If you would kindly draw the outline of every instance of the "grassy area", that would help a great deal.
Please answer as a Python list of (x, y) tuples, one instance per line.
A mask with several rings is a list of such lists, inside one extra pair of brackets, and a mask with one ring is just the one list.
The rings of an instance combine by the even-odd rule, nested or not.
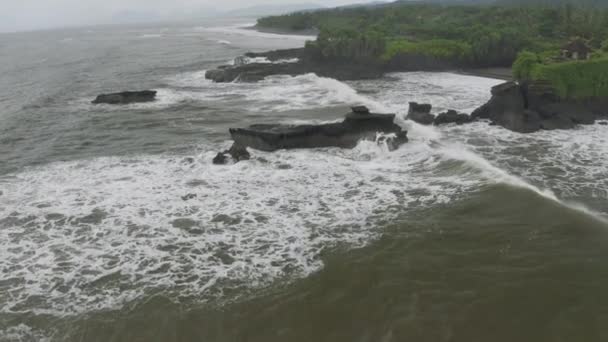
[(591, 60), (555, 62), (548, 62), (544, 61), (536, 54), (528, 52), (523, 52), (518, 58), (514, 64), (514, 76), (521, 81), (547, 81), (561, 98), (579, 100), (594, 98), (608, 98), (608, 57), (603, 54), (595, 55)]

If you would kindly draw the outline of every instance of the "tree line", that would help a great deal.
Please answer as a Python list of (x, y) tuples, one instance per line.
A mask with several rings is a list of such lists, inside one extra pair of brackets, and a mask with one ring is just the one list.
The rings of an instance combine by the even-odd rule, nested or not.
[(416, 53), (454, 61), (461, 65), (482, 66), (511, 66), (521, 51), (540, 53), (559, 50), (560, 46), (571, 37), (584, 37), (593, 48), (600, 49), (608, 37), (608, 9), (600, 6), (608, 1), (591, 0), (584, 2), (555, 1), (531, 5), (530, 1), (526, 0), (526, 5), (519, 5), (517, 0), (504, 0), (501, 5), (451, 5), (432, 3), (400, 3), (371, 7), (343, 8), (304, 12), (258, 19), (258, 26), (288, 30), (316, 29), (320, 31), (317, 41), (308, 44), (309, 48), (314, 49), (323, 57), (382, 63), (403, 54)]

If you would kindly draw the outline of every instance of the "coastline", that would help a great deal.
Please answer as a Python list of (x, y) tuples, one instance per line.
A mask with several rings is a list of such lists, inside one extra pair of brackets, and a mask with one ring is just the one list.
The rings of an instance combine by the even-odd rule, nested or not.
[(243, 29), (253, 30), (262, 33), (282, 35), (303, 36), (312, 36), (317, 37), (320, 31), (316, 29), (300, 30), (296, 31), (297, 30), (288, 30), (269, 28), (258, 27), (257, 25), (253, 25), (255, 26), (243, 27)]
[[(475, 68), (459, 69), (451, 71), (456, 74), (496, 79), (507, 81), (513, 81), (513, 75), (512, 68), (508, 67), (490, 67), (488, 68)], [(242, 28), (244, 29), (256, 31), (262, 33), (282, 35), (303, 36), (318, 36), (319, 30), (315, 29), (303, 30), (295, 31), (297, 30), (288, 30), (272, 28), (265, 28), (255, 25)]]
[(501, 68), (498, 67), (494, 68), (482, 68), (462, 69), (453, 71), (454, 73), (462, 75), (474, 76), (488, 78), (497, 79), (507, 81), (512, 81), (513, 77), (512, 68), (507, 68), (505, 67)]

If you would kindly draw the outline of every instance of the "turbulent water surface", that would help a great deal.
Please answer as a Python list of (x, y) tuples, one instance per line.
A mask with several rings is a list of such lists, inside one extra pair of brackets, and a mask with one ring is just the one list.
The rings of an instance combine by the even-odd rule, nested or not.
[[(377, 80), (345, 83), (313, 75), (272, 77), (256, 84), (213, 84), (204, 79), (205, 70), (225, 63), (245, 52), (302, 46), (307, 37), (273, 35), (238, 29), (237, 21), (216, 22), (149, 27), (98, 28), (0, 35), (0, 288), (0, 341), (608, 341), (608, 127), (599, 125), (522, 136), (482, 122), (465, 126), (423, 127), (403, 119), (410, 101), (434, 103), (436, 112), (448, 108), (469, 112), (489, 99), (489, 89), (500, 81), (445, 73), (400, 73)], [(326, 149), (265, 153), (252, 151), (254, 160), (226, 166), (211, 166), (213, 155), (230, 144), (227, 128), (259, 122), (314, 123), (339, 120), (352, 106), (362, 104), (381, 112), (397, 112), (398, 123), (408, 128), (411, 142), (394, 153), (373, 142), (362, 142), (354, 150)], [(120, 107), (89, 104), (98, 93), (124, 90), (157, 89), (158, 102)]]

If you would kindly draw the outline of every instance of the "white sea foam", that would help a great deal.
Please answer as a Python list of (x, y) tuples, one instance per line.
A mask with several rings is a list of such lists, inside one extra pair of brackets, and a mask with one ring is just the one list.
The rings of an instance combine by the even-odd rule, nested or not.
[(220, 27), (198, 27), (194, 30), (200, 31), (220, 33), (230, 35), (244, 36), (267, 39), (268, 40), (294, 40), (303, 42), (309, 40), (314, 40), (317, 36), (295, 35), (279, 34), (260, 32), (256, 30), (248, 28), (256, 25), (251, 23), (245, 23), (247, 24), (242, 24)]
[(331, 106), (344, 106), (360, 104), (366, 105), (375, 111), (386, 111), (391, 109), (381, 103), (361, 95), (349, 85), (333, 79), (320, 77), (314, 74), (309, 74), (297, 76), (273, 76), (257, 83), (214, 83), (205, 79), (205, 71), (200, 71), (179, 75), (167, 80), (170, 84), (184, 89), (173, 90), (165, 89), (159, 92), (159, 102), (155, 105), (164, 106), (177, 103), (185, 100), (206, 102), (215, 101), (221, 101), (225, 105), (233, 104), (242, 109), (254, 112), (279, 112), (292, 110), (321, 108)]
[[(251, 64), (255, 63), (260, 64), (277, 64), (292, 63), (296, 63), (300, 60), (297, 58), (285, 59), (275, 60), (277, 61), (272, 61), (265, 57), (244, 57), (240, 60), (245, 64)], [(234, 60), (233, 63), (231, 64), (234, 64)]]
[[(602, 156), (608, 154), (608, 127), (599, 125), (582, 126), (575, 130), (545, 131), (527, 135), (516, 133), (482, 122), (461, 126), (450, 125), (440, 128), (423, 126), (406, 121), (412, 138), (432, 144), (436, 142), (453, 148), (442, 149), (446, 157), (466, 161), (486, 172), (486, 177), (493, 178), (500, 182), (528, 189), (540, 195), (596, 217), (608, 214), (608, 208), (603, 204), (608, 198), (608, 164)], [(370, 89), (377, 90), (370, 95), (374, 100), (384, 104), (392, 111), (405, 115), (410, 101), (433, 104), (434, 112), (452, 109), (468, 113), (487, 101), (491, 95), (489, 89), (503, 81), (448, 73), (393, 73), (389, 79), (369, 81), (351, 82), (358, 88), (364, 90)], [(583, 194), (592, 194), (595, 203), (581, 204), (582, 200), (589, 201)]]
[(33, 330), (32, 328), (24, 324), (20, 324), (16, 326), (5, 328), (0, 327), (0, 341), (7, 342), (23, 342), (27, 341), (46, 342), (51, 341), (51, 338)]
[(608, 198), (608, 163), (604, 157), (608, 152), (608, 127), (599, 125), (581, 126), (573, 130), (544, 131), (532, 134), (519, 134), (497, 127), (489, 126), (485, 123), (476, 123), (471, 125), (447, 128), (444, 132), (451, 139), (458, 140), (467, 145), (470, 150), (491, 161), (496, 166), (538, 188), (551, 189), (554, 197), (574, 207), (581, 207), (580, 201), (584, 201), (593, 211), (608, 215), (608, 207), (604, 206)]
[[(371, 142), (364, 142), (351, 151), (337, 149), (267, 153), (255, 153), (268, 161), (254, 161), (221, 167), (211, 166), (212, 151), (201, 153), (193, 164), (171, 157), (104, 158), (96, 160), (54, 164), (2, 178), (0, 184), (5, 191), (0, 201), (0, 269), (11, 269), (5, 296), (0, 297), (0, 312), (29, 311), (59, 315), (77, 313), (118, 307), (147, 293), (160, 291), (170, 296), (194, 296), (204, 298), (221, 296), (221, 290), (234, 286), (260, 286), (277, 279), (306, 276), (323, 266), (318, 256), (325, 249), (336, 245), (361, 246), (374, 239), (381, 232), (378, 224), (409, 207), (429, 206), (447, 202), (477, 184), (476, 175), (443, 175), (435, 170), (441, 159), (429, 152), (428, 145), (414, 143), (396, 153), (387, 153), (386, 148)], [(28, 302), (33, 298), (42, 299), (32, 308)], [(180, 198), (189, 194), (197, 196), (189, 200)]]

